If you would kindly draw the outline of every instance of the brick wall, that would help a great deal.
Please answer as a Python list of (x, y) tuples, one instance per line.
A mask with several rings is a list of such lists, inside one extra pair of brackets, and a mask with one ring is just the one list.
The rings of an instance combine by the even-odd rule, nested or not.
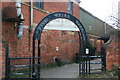
[[(0, 18), (0, 79), (2, 79), (2, 23), (1, 20), (3, 19)], [(1, 11), (2, 7), (2, 3), (0, 1), (0, 16), (1, 18), (1, 13), (2, 15)]]
[(101, 53), (101, 46), (103, 45), (103, 41), (101, 40), (96, 39), (98, 38), (98, 36), (92, 35), (88, 34), (90, 35), (86, 35), (88, 36), (88, 39), (92, 45), (92, 46), (96, 48), (96, 49), (95, 53), (98, 54), (96, 53)]
[(3, 54), (2, 47), (2, 42), (0, 42), (0, 78), (2, 78), (2, 52)]
[[(119, 55), (120, 49), (120, 40), (119, 42), (120, 38), (119, 35), (120, 37), (120, 31), (114, 30), (116, 31), (111, 32), (112, 35), (110, 41), (108, 41), (108, 43), (106, 45), (106, 66), (107, 70), (111, 70), (115, 67), (120, 66), (120, 53)], [(104, 44), (102, 40), (97, 40), (97, 36), (89, 35), (88, 36), (88, 40), (91, 42), (94, 47), (96, 47), (96, 53), (102, 52), (101, 51), (101, 46), (103, 46), (103, 44)]]
[[(68, 61), (66, 62), (74, 61), (75, 59), (76, 52), (80, 51), (79, 50), (79, 40), (78, 33), (76, 32), (63, 31), (59, 31), (53, 30), (55, 31), (51, 30), (53, 31), (47, 30), (49, 31), (45, 31), (42, 33), (41, 46), (41, 52), (42, 62), (45, 61), (44, 63), (49, 62), (49, 61), (52, 62), (54, 61), (54, 57), (58, 57), (59, 58), (63, 61)], [(58, 49), (60, 50), (56, 51), (56, 47), (60, 48)], [(54, 37), (53, 35), (54, 33)]]
[(112, 38), (111, 42), (107, 44), (106, 53), (106, 59), (107, 65), (107, 69), (110, 70), (114, 68), (114, 66), (116, 66), (120, 65), (120, 52), (119, 54), (120, 49), (119, 44), (120, 46), (120, 40), (119, 42), (120, 38), (119, 35), (120, 37), (120, 31), (114, 31), (112, 34)]

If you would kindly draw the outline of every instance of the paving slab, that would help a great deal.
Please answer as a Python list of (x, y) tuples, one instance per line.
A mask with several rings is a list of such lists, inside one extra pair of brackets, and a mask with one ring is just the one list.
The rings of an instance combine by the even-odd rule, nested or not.
[(79, 74), (79, 64), (77, 64), (73, 63), (75, 64), (71, 64), (60, 67), (54, 68), (49, 69), (41, 70), (41, 77), (44, 78), (77, 78)]
[[(44, 78), (78, 78), (79, 74), (79, 64), (73, 63), (74, 64), (69, 64), (59, 67), (48, 69), (42, 69), (41, 72), (41, 77)], [(99, 64), (92, 64), (91, 67), (93, 69), (97, 68), (101, 68), (101, 65)], [(97, 62), (101, 60), (99, 59), (95, 60), (90, 61), (92, 62)]]

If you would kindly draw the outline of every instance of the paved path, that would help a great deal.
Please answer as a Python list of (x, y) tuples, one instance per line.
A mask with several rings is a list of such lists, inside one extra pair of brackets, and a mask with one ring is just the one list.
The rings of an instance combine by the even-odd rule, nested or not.
[[(60, 67), (48, 69), (41, 70), (41, 77), (44, 78), (77, 78), (79, 74), (79, 64), (73, 63), (75, 64), (71, 64)], [(93, 68), (100, 68), (101, 65), (99, 64), (100, 65), (93, 64), (92, 63), (91, 68), (95, 69)], [(90, 62), (94, 62), (99, 61), (101, 60), (93, 60)]]
[(42, 70), (41, 71), (42, 78), (77, 78), (79, 73), (78, 74), (79, 68), (78, 69), (79, 65), (77, 64), (70, 64), (68, 65), (67, 65), (60, 67), (50, 69)]

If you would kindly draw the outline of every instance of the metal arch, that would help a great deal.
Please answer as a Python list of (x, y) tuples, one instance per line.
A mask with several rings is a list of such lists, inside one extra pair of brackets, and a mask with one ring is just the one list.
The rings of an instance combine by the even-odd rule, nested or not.
[(57, 12), (53, 13), (49, 15), (42, 19), (36, 27), (34, 32), (33, 39), (35, 40), (39, 40), (41, 36), (42, 31), (47, 23), (48, 23), (52, 20), (54, 19), (61, 18), (67, 19), (71, 21), (75, 24), (76, 24), (79, 29), (80, 33), (81, 31), (82, 40), (85, 42), (87, 42), (87, 39), (86, 32), (81, 22), (75, 17), (70, 14), (63, 12)]
[[(70, 14), (63, 12), (56, 12), (51, 14), (50, 14), (42, 19), (38, 24), (35, 29), (33, 36), (33, 45), (32, 60), (32, 64), (31, 62), (32, 67), (32, 71), (31, 75), (33, 76), (30, 76), (34, 79), (38, 78), (39, 79), (40, 78), (40, 74), (37, 73), (39, 73), (40, 73), (40, 69), (41, 68), (37, 67), (37, 72), (36, 71), (36, 66), (34, 66), (35, 62), (34, 56), (35, 58), (35, 40), (38, 40), (38, 45), (37, 43), (38, 49), (38, 58), (39, 56), (37, 64), (40, 64), (40, 46), (41, 34), (43, 30), (46, 25), (46, 24), (55, 19), (60, 18), (67, 19), (73, 22), (79, 29), (80, 33), (79, 34), (79, 39), (81, 37), (81, 42), (80, 47), (81, 45), (81, 50), (82, 50), (84, 54), (86, 45), (87, 39), (87, 37), (86, 32), (81, 22), (75, 17)], [(36, 74), (37, 74), (39, 75), (33, 75)], [(81, 32), (81, 35), (80, 34)]]

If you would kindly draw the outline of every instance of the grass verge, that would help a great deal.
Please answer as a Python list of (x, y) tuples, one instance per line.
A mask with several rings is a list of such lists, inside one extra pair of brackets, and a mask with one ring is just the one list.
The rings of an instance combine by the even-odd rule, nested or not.
[(81, 76), (80, 78), (118, 78), (118, 71), (111, 71), (113, 70), (109, 71), (103, 72), (99, 74), (93, 74), (85, 76)]

